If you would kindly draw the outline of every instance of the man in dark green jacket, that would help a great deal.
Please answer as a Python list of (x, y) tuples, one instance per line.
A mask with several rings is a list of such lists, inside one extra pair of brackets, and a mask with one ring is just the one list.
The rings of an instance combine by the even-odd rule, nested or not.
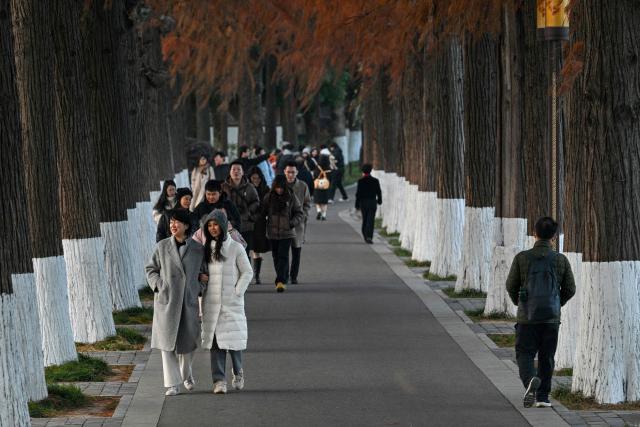
[[(516, 356), (520, 377), (526, 390), (523, 401), (525, 407), (550, 407), (549, 396), (560, 322), (560, 309), (575, 293), (575, 283), (570, 264), (565, 256), (552, 250), (551, 240), (556, 236), (558, 225), (551, 217), (544, 217), (536, 221), (534, 235), (537, 241), (531, 250), (520, 252), (514, 259), (506, 283), (507, 290), (512, 301), (518, 308), (516, 331)], [(538, 353), (538, 373), (534, 368), (534, 359)]]

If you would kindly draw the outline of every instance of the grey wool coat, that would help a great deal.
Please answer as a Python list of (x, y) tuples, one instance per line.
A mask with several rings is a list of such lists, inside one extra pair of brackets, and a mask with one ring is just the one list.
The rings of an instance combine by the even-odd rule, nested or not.
[(204, 247), (189, 237), (180, 255), (173, 236), (157, 243), (154, 253), (146, 268), (146, 273), (148, 284), (154, 292), (154, 308), (151, 347), (157, 349), (167, 351), (175, 351), (181, 355), (196, 350), (200, 337), (199, 309), (198, 298), (204, 287), (198, 280), (204, 257)]
[(295, 236), (292, 243), (292, 247), (298, 248), (302, 247), (305, 239), (307, 221), (308, 217), (308, 213), (311, 206), (311, 198), (309, 189), (306, 183), (296, 178), (293, 184), (286, 183), (293, 192), (302, 207), (304, 217), (302, 221), (295, 226)]

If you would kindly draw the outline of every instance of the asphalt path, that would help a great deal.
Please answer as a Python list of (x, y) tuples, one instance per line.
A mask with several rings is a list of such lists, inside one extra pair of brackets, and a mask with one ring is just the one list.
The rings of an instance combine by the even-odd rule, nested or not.
[[(338, 210), (347, 208), (346, 202), (330, 206), (328, 221), (320, 222), (310, 217), (307, 241), (302, 252), (302, 266), (298, 285), (289, 285), (285, 293), (277, 294), (272, 283), (274, 276), (271, 255), (267, 255), (263, 264), (263, 285), (251, 285), (245, 298), (249, 332), (248, 349), (244, 352), (245, 389), (239, 392), (231, 390), (225, 395), (213, 395), (208, 352), (198, 351), (194, 364), (195, 390), (165, 399), (159, 426), (524, 426), (528, 424), (450, 337), (419, 299), (349, 225), (339, 219)], [(231, 366), (228, 360), (227, 372), (230, 378)]]

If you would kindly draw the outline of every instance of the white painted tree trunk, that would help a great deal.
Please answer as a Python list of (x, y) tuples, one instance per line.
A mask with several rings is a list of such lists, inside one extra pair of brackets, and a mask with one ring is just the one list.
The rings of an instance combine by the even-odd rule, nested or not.
[(25, 378), (21, 371), (20, 358), (16, 356), (23, 350), (20, 346), (16, 332), (19, 326), (16, 298), (13, 294), (0, 294), (0, 426), (30, 426), (30, 420), (27, 403), (28, 399), (24, 382)]
[(387, 194), (385, 186), (385, 175), (384, 171), (372, 170), (372, 176), (380, 181), (381, 192), (382, 194), (383, 203), (376, 211), (376, 218), (383, 219), (383, 211), (385, 208), (388, 201), (386, 200)]
[(424, 254), (423, 231), (425, 215), (424, 214), (424, 197), (425, 193), (418, 191), (415, 196), (416, 198), (416, 206), (415, 210), (416, 214), (413, 230), (413, 235), (412, 239), (413, 243), (412, 252), (412, 260), (424, 261)]
[(104, 238), (89, 238), (86, 239), (62, 240), (66, 267), (69, 295), (69, 307), (71, 323), (75, 342), (92, 343), (116, 334), (111, 310), (112, 304), (106, 278), (104, 262)]
[(611, 403), (640, 400), (640, 311), (640, 261), (623, 261), (619, 262), (582, 262), (582, 295), (580, 321), (580, 332), (577, 339), (576, 352), (572, 389), (594, 397), (600, 403)]
[(570, 263), (574, 277), (576, 286), (576, 293), (573, 298), (566, 303), (562, 308), (561, 315), (561, 321), (557, 349), (555, 357), (556, 369), (571, 368), (574, 366), (574, 362), (576, 351), (577, 338), (579, 334), (579, 324), (581, 303), (580, 298), (582, 283), (582, 254), (576, 253), (564, 253)]
[(130, 259), (132, 275), (134, 280), (134, 284), (137, 289), (142, 289), (146, 284), (146, 279), (144, 267), (145, 265), (141, 233), (142, 227), (140, 214), (140, 210), (136, 208), (132, 209), (127, 209), (127, 213), (128, 221), (127, 220), (129, 238), (128, 243), (130, 247)]
[(396, 183), (398, 178), (395, 173), (385, 173), (385, 190), (383, 194), (383, 203), (384, 201), (384, 197), (386, 197), (387, 202), (383, 204), (383, 227), (385, 227), (390, 234), (395, 231), (392, 224), (394, 211), (394, 205), (396, 198)]
[(465, 203), (464, 199), (436, 199), (437, 209), (438, 223), (436, 247), (434, 256), (429, 272), (442, 277), (458, 274), (462, 258), (463, 233), (464, 229), (465, 209)]
[(349, 130), (349, 158), (351, 162), (360, 161), (360, 153), (362, 145), (362, 131), (358, 130)]
[(43, 348), (36, 288), (34, 273), (12, 275), (12, 282), (16, 301), (18, 325), (16, 332), (20, 351), (17, 355), (21, 360), (21, 372), (24, 376), (25, 391), (29, 401), (40, 401), (48, 396), (44, 372)]
[(186, 187), (190, 187), (189, 178), (187, 169), (182, 170), (182, 171), (175, 175), (174, 180), (176, 184), (177, 188)]
[(525, 249), (527, 238), (527, 220), (520, 218), (495, 218), (494, 227), (494, 240), (496, 243), (493, 254), (492, 261), (492, 268), (491, 272), (492, 278), (487, 291), (487, 296), (484, 314), (496, 313), (506, 313), (515, 316), (518, 308), (511, 301), (506, 290), (506, 280), (514, 258), (516, 254)]
[(412, 251), (414, 246), (415, 232), (417, 217), (419, 216), (417, 206), (418, 186), (407, 182), (405, 197), (405, 207), (404, 218), (402, 226), (401, 243), (401, 247), (409, 251)]
[[(140, 222), (141, 228), (139, 232), (141, 243), (143, 266), (151, 259), (155, 246), (155, 237), (157, 229), (157, 226), (153, 220), (152, 211), (152, 206), (151, 202), (138, 202), (137, 205), (140, 215)], [(144, 280), (146, 283), (146, 278)]]
[(105, 242), (105, 261), (106, 277), (110, 292), (113, 310), (117, 311), (129, 308), (141, 306), (139, 297), (133, 274), (131, 260), (131, 252), (129, 243), (128, 226), (127, 221), (119, 221), (121, 222), (100, 223), (101, 234)]
[(44, 366), (58, 365), (73, 360), (77, 360), (77, 354), (73, 338), (73, 334), (69, 312), (69, 303), (65, 262), (63, 256), (58, 256), (33, 260), (40, 324), (44, 361)]
[(456, 280), (455, 291), (460, 292), (466, 289), (478, 290), (486, 292), (491, 281), (492, 262), (494, 239), (494, 221), (495, 209), (492, 207), (476, 208), (478, 207), (465, 207), (465, 219), (463, 236), (464, 240), (461, 268)]
[(424, 259), (421, 261), (432, 261), (436, 254), (439, 224), (439, 219), (437, 197), (437, 192), (425, 192), (423, 202), (424, 210), (422, 213), (423, 217), (423, 247), (421, 251), (424, 255)]

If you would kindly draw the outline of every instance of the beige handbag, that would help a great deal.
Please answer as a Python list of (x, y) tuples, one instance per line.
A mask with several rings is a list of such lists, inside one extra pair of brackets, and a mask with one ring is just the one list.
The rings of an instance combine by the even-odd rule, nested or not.
[(318, 166), (321, 172), (318, 177), (314, 180), (314, 189), (321, 190), (328, 190), (330, 187), (330, 182), (326, 176), (326, 172), (321, 168)]

